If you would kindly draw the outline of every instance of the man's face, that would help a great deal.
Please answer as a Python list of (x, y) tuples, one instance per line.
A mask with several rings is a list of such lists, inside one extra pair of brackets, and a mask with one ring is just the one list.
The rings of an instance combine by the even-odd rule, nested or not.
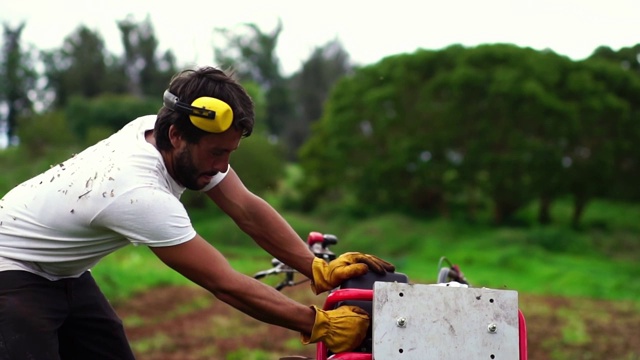
[(234, 129), (230, 129), (220, 134), (210, 134), (205, 136), (196, 144), (190, 144), (183, 140), (180, 141), (173, 154), (173, 175), (174, 179), (187, 188), (193, 190), (199, 190), (206, 186), (217, 173), (227, 171), (231, 152), (238, 148), (241, 137), (241, 132)]

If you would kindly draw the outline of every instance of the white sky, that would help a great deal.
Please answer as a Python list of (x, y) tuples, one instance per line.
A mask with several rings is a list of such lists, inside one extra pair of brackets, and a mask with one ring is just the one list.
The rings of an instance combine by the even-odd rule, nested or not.
[(540, 50), (547, 48), (577, 60), (589, 56), (596, 47), (606, 44), (615, 50), (640, 43), (640, 0), (388, 0), (384, 1), (336, 0), (307, 1), (285, 0), (184, 0), (178, 1), (156, 0), (6, 0), (0, 7), (0, 22), (16, 26), (22, 21), (27, 22), (22, 37), (23, 43), (35, 45), (39, 49), (60, 48), (65, 37), (82, 24), (102, 34), (109, 52), (122, 54), (120, 35), (116, 22), (130, 14), (139, 22), (150, 16), (161, 52), (172, 49), (180, 64), (216, 65), (213, 61), (214, 27), (240, 29), (242, 23), (255, 23), (264, 32), (271, 32), (276, 26), (278, 18), (282, 18), (283, 26), (277, 49), (284, 74), (291, 74), (309, 57), (313, 49), (335, 39), (340, 40), (354, 63), (371, 64), (389, 55), (414, 51), (419, 48), (438, 50), (452, 44), (471, 46), (487, 43), (510, 43)]

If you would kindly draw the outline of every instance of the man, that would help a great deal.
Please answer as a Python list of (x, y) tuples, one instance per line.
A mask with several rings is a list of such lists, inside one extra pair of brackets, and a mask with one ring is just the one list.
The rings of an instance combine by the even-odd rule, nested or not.
[(244, 89), (225, 73), (215, 68), (207, 67), (180, 73), (172, 81), (164, 96), (164, 105), (157, 115), (138, 118), (110, 137), (14, 188), (0, 202), (0, 359), (134, 359), (121, 322), (87, 271), (103, 257), (129, 244), (149, 246), (163, 262), (231, 306), (259, 320), (300, 332), (303, 343), (324, 341), (332, 352), (350, 351), (364, 338), (369, 322), (368, 314), (357, 307), (346, 306), (327, 311), (297, 303), (268, 286), (232, 269), (224, 257), (195, 231), (179, 198), (185, 189), (202, 191), (266, 251), (311, 279), (313, 291), (317, 294), (332, 289), (348, 278), (362, 275), (370, 269), (380, 273), (394, 270), (392, 265), (374, 256), (358, 253), (347, 253), (328, 264), (314, 256), (287, 222), (265, 201), (248, 191), (229, 164), (229, 157), (238, 147), (241, 139), (251, 134), (254, 121), (253, 102)]

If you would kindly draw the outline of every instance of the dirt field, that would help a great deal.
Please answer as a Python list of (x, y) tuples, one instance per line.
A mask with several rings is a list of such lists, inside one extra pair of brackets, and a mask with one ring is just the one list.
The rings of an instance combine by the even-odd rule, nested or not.
[[(315, 346), (304, 346), (299, 343), (297, 333), (276, 327), (263, 324), (244, 315), (217, 300), (203, 290), (191, 287), (167, 287), (146, 292), (124, 303), (114, 305), (123, 318), (138, 360), (272, 360), (287, 355), (315, 356)], [(528, 358), (534, 360), (557, 359), (607, 359), (640, 360), (640, 305), (628, 303), (520, 295), (520, 306), (526, 316), (528, 335)], [(321, 305), (324, 297), (314, 297), (306, 285), (283, 290), (287, 295), (304, 303)]]

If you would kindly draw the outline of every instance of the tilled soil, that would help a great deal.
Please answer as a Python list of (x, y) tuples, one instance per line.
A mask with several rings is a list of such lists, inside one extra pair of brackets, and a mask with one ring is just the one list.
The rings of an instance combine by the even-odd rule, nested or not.
[[(181, 287), (173, 286), (150, 290), (114, 306), (123, 320), (138, 360), (252, 360), (275, 359), (289, 355), (315, 357), (315, 345), (300, 345), (299, 336), (296, 332), (259, 322), (239, 312), (218, 300), (204, 290), (196, 287)], [(598, 300), (537, 296), (520, 294), (520, 306), (526, 318), (528, 338), (528, 358), (534, 360), (557, 359), (607, 359), (640, 360), (640, 305), (626, 302), (610, 302)], [(314, 296), (307, 286), (283, 289), (283, 293), (305, 304), (323, 305), (324, 296)]]

